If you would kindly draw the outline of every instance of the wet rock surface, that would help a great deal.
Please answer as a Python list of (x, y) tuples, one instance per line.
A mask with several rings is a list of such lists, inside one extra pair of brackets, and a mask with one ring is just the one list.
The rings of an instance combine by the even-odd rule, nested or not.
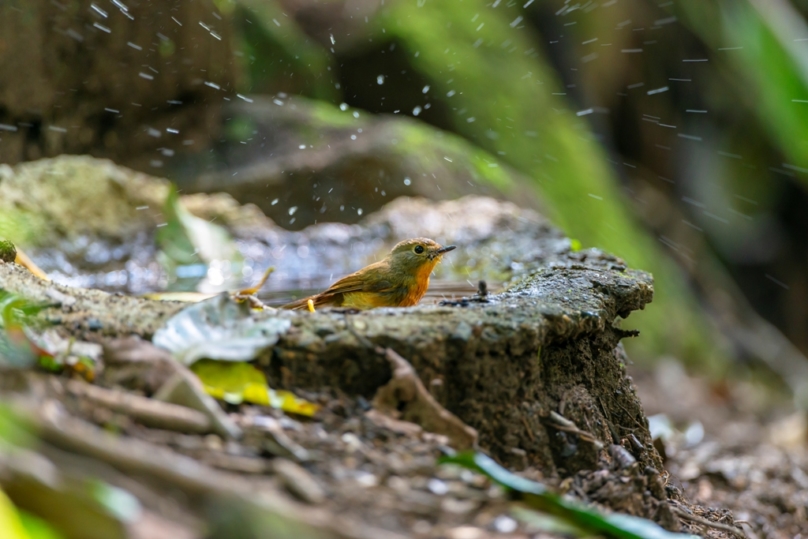
[[(297, 232), (278, 227), (253, 204), (240, 205), (226, 193), (184, 195), (181, 202), (194, 214), (229, 229), (246, 261), (245, 286), (253, 283), (269, 265), (277, 269), (263, 291), (264, 300), (286, 303), (293, 291), (323, 288), (340, 276), (381, 258), (399, 240), (420, 235), (465, 246), (436, 270), (432, 292), (451, 291), (470, 293), (476, 289), (478, 280), (485, 279), (495, 286), (532, 261), (547, 261), (568, 251), (571, 243), (536, 212), (482, 197), (432, 204), (419, 200), (397, 199), (375, 214), (364, 216), (360, 224), (324, 223)], [(157, 261), (156, 232), (166, 221), (162, 211), (169, 187), (165, 180), (116, 166), (110, 162), (87, 157), (67, 156), (0, 169), (0, 233), (16, 241), (57, 283), (136, 294), (165, 289), (169, 280)], [(23, 225), (16, 229), (4, 230), (4, 215)]]

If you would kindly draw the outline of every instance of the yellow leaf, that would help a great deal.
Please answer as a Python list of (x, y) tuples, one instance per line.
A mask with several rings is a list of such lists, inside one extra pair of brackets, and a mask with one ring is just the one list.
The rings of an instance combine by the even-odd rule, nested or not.
[(16, 508), (8, 497), (0, 490), (0, 537), (11, 539), (31, 539), (31, 537), (26, 531), (23, 525)]
[(297, 397), (289, 391), (275, 390), (269, 388), (263, 373), (252, 365), (244, 362), (231, 362), (203, 359), (193, 364), (190, 368), (199, 378), (202, 382), (206, 392), (215, 398), (234, 404), (245, 402), (274, 407), (287, 412), (311, 417), (318, 410), (319, 406)]
[(319, 409), (319, 405), (310, 402), (299, 398), (289, 391), (279, 390), (274, 390), (268, 388), (270, 399), (270, 405), (286, 412), (292, 413), (309, 417), (313, 416)]

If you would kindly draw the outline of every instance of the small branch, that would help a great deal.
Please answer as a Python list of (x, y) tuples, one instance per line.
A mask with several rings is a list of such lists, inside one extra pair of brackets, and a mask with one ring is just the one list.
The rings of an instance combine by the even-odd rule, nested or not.
[(593, 444), (597, 449), (601, 449), (605, 446), (595, 436), (588, 432), (580, 429), (573, 422), (554, 411), (550, 411), (548, 419), (550, 420), (550, 426), (555, 429), (561, 431), (577, 435), (582, 440)]
[(672, 510), (677, 516), (698, 524), (720, 530), (724, 531), (742, 539), (748, 539), (748, 537), (744, 531), (729, 525), (711, 521), (688, 512), (676, 506), (671, 506)]
[(201, 412), (182, 406), (163, 402), (120, 391), (111, 390), (74, 380), (68, 380), (65, 385), (67, 391), (76, 396), (92, 403), (126, 415), (145, 426), (185, 433), (206, 433), (211, 431), (211, 423), (208, 417)]

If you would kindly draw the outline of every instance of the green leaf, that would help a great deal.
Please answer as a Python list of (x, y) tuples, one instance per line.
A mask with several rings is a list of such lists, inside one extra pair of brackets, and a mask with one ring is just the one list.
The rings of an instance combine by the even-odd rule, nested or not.
[(511, 513), (516, 519), (521, 521), (533, 529), (547, 533), (571, 535), (577, 537), (585, 537), (590, 535), (587, 531), (559, 517), (540, 512), (523, 507), (517, 506), (511, 509)]
[(237, 287), (240, 278), (243, 259), (232, 238), (224, 228), (193, 215), (181, 205), (176, 187), (171, 186), (163, 209), (166, 220), (166, 225), (158, 229), (156, 240), (162, 254), (160, 259), (175, 278), (180, 275), (179, 267), (204, 264), (208, 268), (205, 272), (196, 271), (190, 273), (207, 275), (207, 286), (217, 290), (233, 289)]
[(19, 325), (26, 325), (30, 318), (46, 307), (44, 304), (38, 304), (28, 299), (18, 295), (0, 290), (0, 327), (8, 328)]
[(48, 355), (44, 351), (38, 348), (31, 340), (26, 330), (28, 325), (31, 321), (31, 317), (44, 307), (18, 295), (0, 291), (0, 365), (17, 368), (23, 368), (32, 366), (40, 356)]
[(63, 539), (64, 536), (58, 532), (45, 520), (24, 510), (18, 509), (18, 514), (25, 529), (31, 539)]
[(456, 464), (483, 474), (510, 491), (520, 494), (520, 499), (530, 507), (555, 517), (586, 534), (602, 535), (618, 539), (680, 539), (689, 538), (693, 536), (668, 532), (655, 523), (649, 520), (622, 514), (603, 515), (596, 511), (586, 508), (582, 504), (564, 498), (552, 492), (543, 484), (520, 477), (505, 469), (489, 457), (483, 454), (470, 451), (439, 459), (440, 464)]
[(264, 374), (251, 364), (226, 362), (207, 360), (201, 360), (194, 364), (191, 369), (203, 383), (206, 392), (215, 398), (234, 404), (245, 402), (278, 408), (286, 412), (312, 417), (320, 407), (297, 397), (291, 392), (271, 389), (268, 385)]
[(91, 480), (88, 485), (91, 497), (99, 503), (112, 515), (120, 521), (129, 522), (135, 521), (141, 514), (142, 508), (137, 498), (127, 491), (98, 480)]
[(540, 495), (549, 494), (547, 487), (537, 482), (532, 481), (512, 473), (498, 464), (488, 456), (481, 453), (470, 451), (464, 451), (452, 456), (440, 457), (439, 464), (456, 464), (487, 476), (494, 481), (509, 490), (513, 490), (522, 493), (528, 493)]
[(249, 361), (255, 359), (260, 352), (275, 344), (279, 338), (291, 325), (288, 319), (271, 317), (257, 320), (251, 316), (251, 310), (247, 302), (236, 302), (226, 292), (215, 297), (189, 306), (170, 318), (163, 327), (156, 332), (152, 340), (155, 345), (171, 352), (177, 361), (190, 365), (202, 358), (229, 361)]
[[(697, 32), (707, 45), (718, 51), (729, 44), (742, 45), (730, 54), (714, 54), (719, 70), (727, 65), (739, 79), (731, 82), (743, 86), (743, 94), (749, 105), (748, 112), (756, 115), (761, 125), (785, 155), (788, 163), (801, 169), (808, 168), (808, 62), (804, 46), (800, 41), (808, 30), (808, 26), (797, 8), (790, 2), (783, 0), (765, 2), (745, 0), (684, 0), (675, 4), (675, 11), (685, 24)], [(799, 179), (805, 180), (805, 175), (797, 175)]]

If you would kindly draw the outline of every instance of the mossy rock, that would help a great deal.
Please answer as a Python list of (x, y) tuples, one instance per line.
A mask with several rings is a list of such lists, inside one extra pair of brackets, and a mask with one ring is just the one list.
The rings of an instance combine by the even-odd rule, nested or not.
[(7, 240), (0, 240), (0, 261), (8, 263), (14, 262), (16, 259), (17, 252), (16, 248), (13, 243)]

